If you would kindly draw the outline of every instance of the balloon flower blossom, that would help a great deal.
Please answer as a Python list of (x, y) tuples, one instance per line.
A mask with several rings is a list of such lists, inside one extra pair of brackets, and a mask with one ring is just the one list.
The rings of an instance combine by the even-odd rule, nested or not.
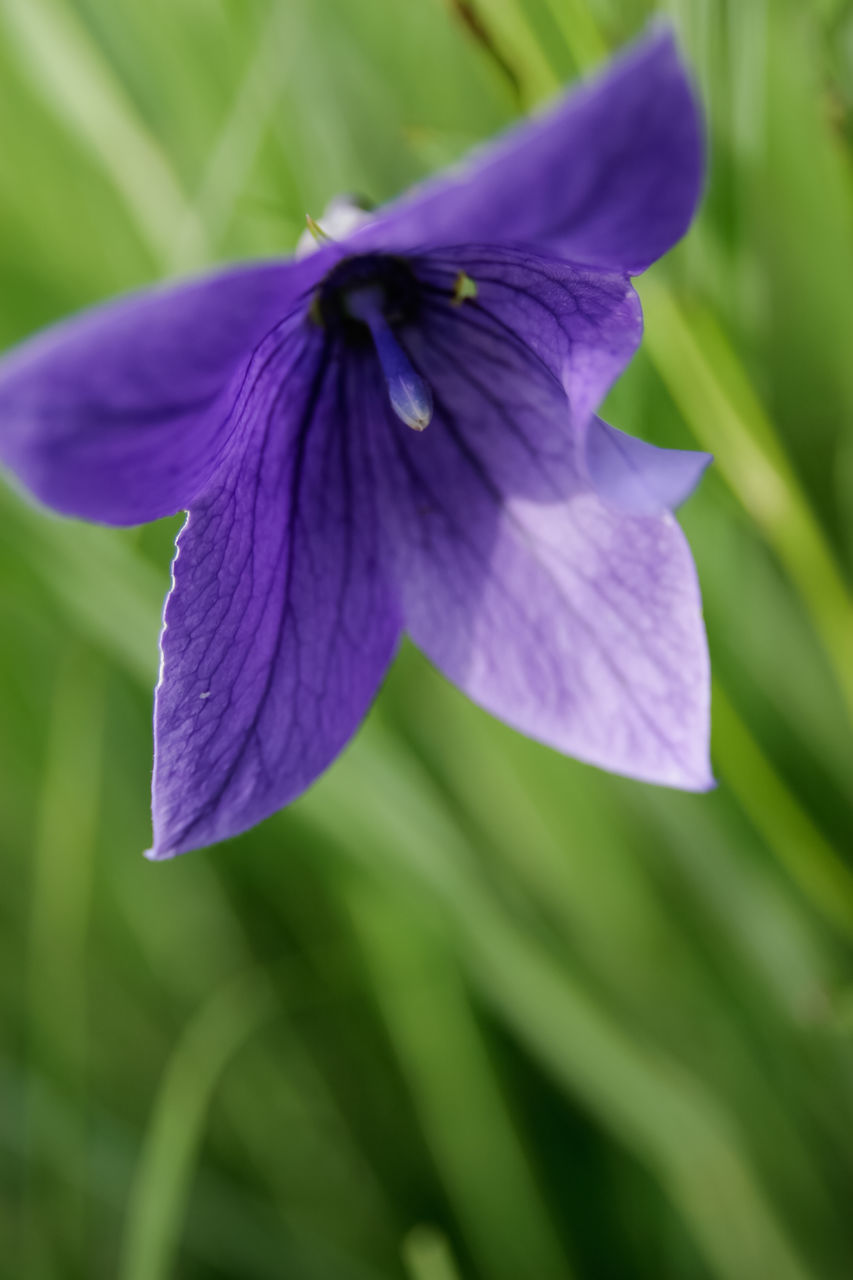
[(455, 168), (368, 215), (338, 201), (317, 225), (319, 244), (289, 260), (247, 263), (198, 279), (141, 292), (64, 322), (16, 348), (0, 362), (0, 459), (37, 498), (60, 513), (114, 525), (135, 525), (186, 510), (164, 616), (155, 715), (152, 858), (161, 859), (233, 836), (294, 799), (329, 766), (362, 721), (404, 634), (472, 700), (519, 731), (577, 759), (642, 780), (698, 791), (713, 785), (708, 762), (709, 671), (699, 589), (689, 548), (671, 511), (692, 490), (709, 458), (704, 454), (661, 449), (615, 430), (594, 413), (640, 343), (642, 311), (630, 281), (683, 236), (704, 182), (703, 130), (697, 104), (670, 31), (656, 27), (592, 81)]

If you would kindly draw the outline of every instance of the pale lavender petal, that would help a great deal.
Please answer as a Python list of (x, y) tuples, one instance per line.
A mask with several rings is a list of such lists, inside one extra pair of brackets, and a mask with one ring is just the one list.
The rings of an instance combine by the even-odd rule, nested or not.
[(147, 290), (93, 310), (58, 325), (12, 350), (0, 362), (0, 460), (42, 501), (66, 514), (114, 524), (140, 523), (186, 508), (205, 486), (231, 431), (228, 412), (253, 347), (292, 309), (295, 299), (317, 275), (317, 263), (249, 265), (177, 286)]
[(672, 516), (632, 517), (614, 512), (589, 493), (576, 493), (563, 503), (546, 504), (516, 497), (485, 517), (493, 522), (486, 560), (476, 544), (478, 529), (466, 548), (441, 546), (438, 556), (409, 539), (410, 560), (404, 571), (408, 625), (414, 641), (472, 699), (519, 730), (581, 760), (646, 781), (699, 790), (712, 786), (708, 754), (709, 716), (709, 670), (699, 591), (692, 559), (684, 537)]
[(156, 697), (153, 858), (163, 858), (234, 835), (262, 819), (297, 796), (329, 765), (361, 721), (391, 658), (400, 633), (399, 612), (379, 568), (376, 494), (359, 441), (361, 425), (350, 417), (346, 406), (357, 399), (347, 380), (357, 375), (323, 337), (300, 319), (267, 341), (256, 356), (237, 415), (247, 424), (204, 502), (192, 508), (180, 540), (162, 640), (162, 671)]
[(600, 497), (623, 510), (640, 515), (658, 514), (674, 509), (689, 497), (712, 459), (708, 453), (657, 447), (620, 431), (598, 418), (594, 418), (589, 425), (586, 438), (586, 460), (589, 477)]
[(426, 183), (379, 212), (373, 223), (354, 233), (352, 246), (412, 249), (466, 241), (519, 242), (580, 262), (634, 273), (644, 270), (685, 234), (701, 194), (704, 169), (703, 127), (697, 100), (669, 28), (659, 26), (614, 61), (598, 77), (560, 100), (545, 114), (510, 131), (505, 138), (475, 154), (466, 167)]
[[(421, 373), (428, 369), (435, 402), (433, 422), (422, 434), (406, 431), (387, 411), (373, 434), (388, 559), (402, 598), (407, 627), (416, 644), (471, 698), (521, 731), (580, 759), (641, 779), (697, 790), (712, 785), (708, 756), (709, 671), (699, 591), (689, 547), (671, 515), (631, 515), (604, 503), (590, 486), (584, 462), (584, 438), (554, 369), (562, 367), (571, 402), (573, 381), (564, 357), (583, 350), (595, 312), (587, 295), (581, 307), (573, 306), (571, 272), (561, 284), (568, 297), (560, 304), (553, 280), (538, 280), (529, 266), (526, 301), (488, 280), (485, 265), (477, 267), (469, 250), (478, 297), (424, 324), (421, 349), (412, 336), (409, 346)], [(603, 311), (599, 351), (615, 349)], [(544, 295), (549, 314), (533, 324), (534, 307)], [(620, 362), (612, 356), (611, 377)]]

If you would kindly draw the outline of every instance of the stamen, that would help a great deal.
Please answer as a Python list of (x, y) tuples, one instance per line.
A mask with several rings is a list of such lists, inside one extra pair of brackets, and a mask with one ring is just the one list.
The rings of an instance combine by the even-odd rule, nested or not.
[(478, 298), (478, 287), (475, 281), (461, 269), (456, 276), (451, 302), (451, 306), (460, 307), (466, 300)]
[(368, 287), (354, 290), (347, 295), (345, 305), (350, 315), (365, 324), (370, 332), (385, 379), (392, 409), (405, 424), (417, 431), (424, 430), (431, 420), (433, 412), (433, 398), (428, 384), (418, 375), (387, 322), (383, 312), (384, 298), (380, 287)]
[(321, 246), (326, 243), (333, 243), (334, 239), (310, 214), (306, 213), (306, 223), (308, 231), (316, 244)]
[(306, 228), (297, 242), (295, 253), (297, 259), (302, 259), (328, 243), (346, 239), (351, 233), (370, 219), (369, 204), (363, 197), (351, 196), (338, 196), (331, 200), (318, 221), (306, 213)]

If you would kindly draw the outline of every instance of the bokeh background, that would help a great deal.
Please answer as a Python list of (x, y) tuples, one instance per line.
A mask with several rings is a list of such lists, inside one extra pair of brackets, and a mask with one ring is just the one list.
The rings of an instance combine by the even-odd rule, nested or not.
[[(657, 443), (712, 450), (717, 462), (681, 514), (701, 573), (714, 667), (715, 794), (688, 796), (603, 775), (520, 738), (473, 707), (406, 647), (357, 741), (306, 797), (243, 838), (164, 866), (145, 863), (157, 630), (177, 522), (119, 533), (57, 520), (1, 488), (0, 531), (0, 1275), (20, 1280), (660, 1280), (834, 1280), (853, 1275), (853, 591), (853, 220), (851, 216), (853, 6), (843, 0), (680, 0), (669, 5), (708, 106), (712, 171), (702, 215), (684, 243), (640, 283), (648, 320), (645, 346), (611, 397), (610, 420)], [(305, 221), (340, 190), (384, 198), (526, 111), (639, 31), (655, 6), (637, 0), (51, 0), (0, 0), (0, 346), (97, 298), (216, 261), (290, 252)]]

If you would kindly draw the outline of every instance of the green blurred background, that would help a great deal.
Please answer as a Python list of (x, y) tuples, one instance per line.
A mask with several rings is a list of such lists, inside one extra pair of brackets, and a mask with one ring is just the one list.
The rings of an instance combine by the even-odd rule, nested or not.
[[(0, 503), (0, 1275), (18, 1280), (274, 1280), (832, 1280), (853, 1275), (853, 596), (853, 218), (853, 6), (840, 0), (683, 0), (670, 4), (710, 112), (711, 176), (703, 213), (684, 244), (640, 282), (648, 322), (644, 349), (611, 397), (610, 420), (657, 443), (711, 449), (718, 461), (682, 514), (702, 577), (714, 668), (715, 794), (688, 796), (606, 776), (522, 739), (471, 706), (407, 647), (353, 746), (304, 799), (237, 841), (160, 866), (145, 863), (157, 631), (176, 522), (123, 533), (58, 521), (3, 488)], [(524, 112), (638, 32), (654, 7), (640, 0), (475, 0), (482, 33), (451, 0), (0, 0), (0, 346), (94, 299), (219, 260), (290, 252), (309, 212), (346, 189), (382, 199)]]

